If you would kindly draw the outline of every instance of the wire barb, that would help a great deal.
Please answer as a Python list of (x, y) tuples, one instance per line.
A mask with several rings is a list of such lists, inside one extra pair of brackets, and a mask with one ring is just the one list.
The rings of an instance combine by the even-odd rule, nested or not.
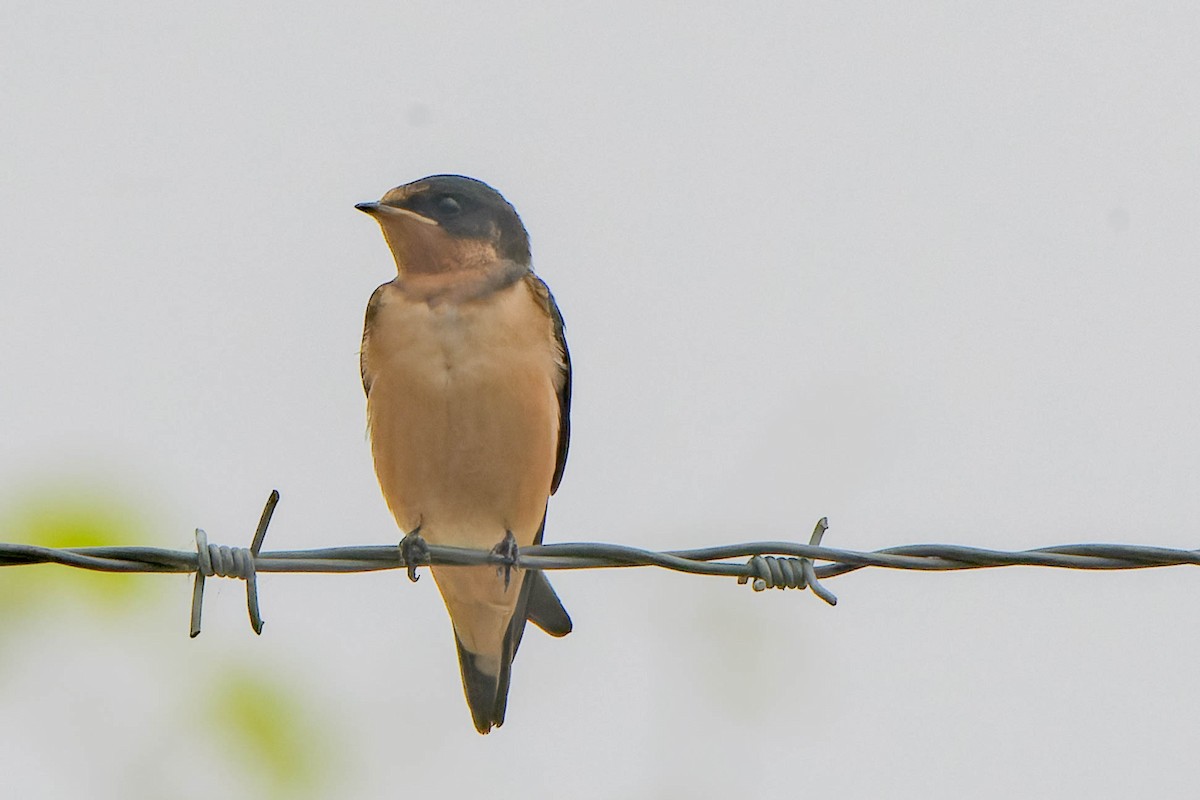
[(250, 548), (239, 548), (208, 544), (206, 532), (196, 528), (197, 556), (191, 613), (190, 638), (195, 638), (200, 634), (203, 597), (206, 577), (212, 576), (241, 579), (246, 582), (248, 611), (251, 627), (260, 636), (264, 623), (260, 614), (257, 591), (256, 564), (269, 524), (280, 498), (278, 490), (272, 490), (265, 505)]
[[(755, 555), (750, 557), (746, 565), (749, 573), (738, 577), (738, 584), (744, 584), (750, 581), (754, 592), (760, 592), (769, 588), (784, 589), (810, 589), (820, 598), (830, 605), (836, 605), (837, 599), (835, 595), (819, 583), (811, 558), (780, 557), (765, 555)], [(817, 522), (809, 542), (809, 547), (819, 547), (824, 534), (828, 529), (828, 520), (824, 517)]]

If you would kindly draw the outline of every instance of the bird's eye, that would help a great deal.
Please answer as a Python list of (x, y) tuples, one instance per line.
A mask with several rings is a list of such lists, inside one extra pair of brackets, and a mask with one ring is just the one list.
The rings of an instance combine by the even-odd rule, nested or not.
[(435, 208), (442, 216), (452, 216), (457, 214), (462, 210), (459, 200), (450, 195), (443, 195), (435, 200)]

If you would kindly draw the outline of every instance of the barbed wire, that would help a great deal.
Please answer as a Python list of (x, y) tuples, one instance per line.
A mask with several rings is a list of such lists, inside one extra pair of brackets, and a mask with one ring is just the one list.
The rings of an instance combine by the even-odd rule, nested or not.
[(1005, 551), (944, 544), (907, 545), (866, 552), (826, 547), (820, 543), (829, 526), (826, 517), (819, 520), (807, 544), (784, 541), (752, 542), (661, 552), (608, 543), (557, 543), (521, 548), (515, 560), (498, 552), (427, 544), (410, 565), (400, 545), (356, 546), (261, 552), (262, 543), (280, 495), (271, 491), (249, 549), (210, 544), (204, 531), (196, 529), (196, 552), (136, 546), (54, 548), (0, 542), (0, 567), (52, 563), (95, 571), (133, 573), (195, 573), (190, 633), (193, 638), (199, 634), (205, 578), (214, 576), (243, 579), (246, 583), (248, 612), (254, 633), (260, 634), (263, 626), (257, 599), (256, 573), (351, 573), (403, 569), (416, 581), (416, 566), (493, 564), (499, 569), (563, 570), (654, 566), (684, 573), (732, 577), (758, 591), (769, 589), (808, 589), (829, 604), (836, 605), (838, 599), (819, 581), (869, 567), (925, 571), (953, 571), (1015, 566), (1031, 566), (1091, 570), (1124, 570), (1200, 564), (1200, 550), (1118, 544), (1073, 544), (1018, 551)]

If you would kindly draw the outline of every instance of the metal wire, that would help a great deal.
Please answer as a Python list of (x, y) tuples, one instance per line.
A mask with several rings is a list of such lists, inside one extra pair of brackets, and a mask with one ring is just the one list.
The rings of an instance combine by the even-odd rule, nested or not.
[[(1034, 566), (1091, 570), (1123, 570), (1200, 564), (1200, 550), (1117, 544), (1073, 544), (1018, 551), (1001, 551), (954, 545), (912, 545), (862, 552), (821, 546), (821, 540), (829, 525), (824, 517), (818, 522), (808, 544), (783, 541), (754, 542), (660, 552), (607, 543), (560, 543), (519, 549), (519, 566), (526, 569), (557, 570), (653, 566), (686, 573), (735, 577), (758, 592), (770, 588), (808, 589), (832, 606), (838, 601), (819, 581), (868, 567), (908, 570), (945, 571), (1015, 566)], [(29, 545), (0, 543), (0, 566), (54, 563), (90, 570), (112, 572), (195, 573), (190, 635), (199, 635), (204, 578), (213, 576), (239, 578), (247, 582), (247, 603), (252, 629), (261, 634), (263, 622), (259, 613), (256, 574), (266, 572), (352, 573), (407, 568), (398, 545), (337, 547), (305, 550), (260, 552), (279, 494), (272, 491), (249, 549), (209, 545), (203, 530), (197, 530), (197, 552), (141, 547), (48, 548)], [(492, 551), (430, 545), (428, 564), (453, 565), (507, 564), (504, 557)]]

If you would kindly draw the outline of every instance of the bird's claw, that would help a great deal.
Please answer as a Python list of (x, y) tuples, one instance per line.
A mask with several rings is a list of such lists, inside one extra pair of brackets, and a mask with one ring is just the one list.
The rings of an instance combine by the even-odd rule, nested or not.
[(399, 545), (401, 557), (406, 567), (409, 579), (413, 582), (418, 582), (417, 567), (421, 565), (429, 565), (431, 556), (428, 545), (420, 533), (420, 525), (418, 527), (404, 536)]
[(510, 584), (512, 571), (514, 567), (518, 566), (519, 556), (519, 548), (513, 534), (509, 529), (502, 541), (492, 548), (491, 553), (501, 559), (501, 564), (497, 569), (497, 575), (503, 574), (505, 586), (506, 591)]

